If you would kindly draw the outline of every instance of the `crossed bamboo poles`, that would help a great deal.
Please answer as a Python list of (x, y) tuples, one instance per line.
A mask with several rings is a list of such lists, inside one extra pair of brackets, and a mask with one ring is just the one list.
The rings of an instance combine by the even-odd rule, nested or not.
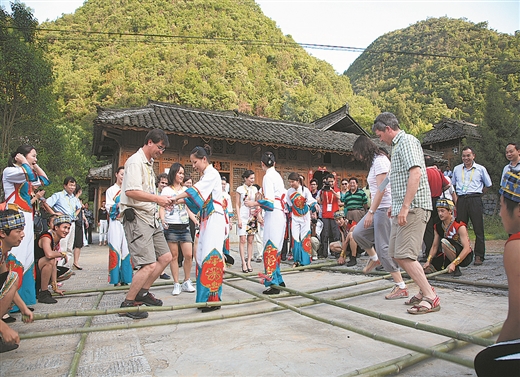
[[(273, 298), (239, 286), (232, 282), (238, 280), (245, 280), (258, 283), (258, 279), (250, 276), (253, 274), (240, 274), (226, 270), (227, 275), (224, 280), (224, 284), (246, 293), (255, 298), (209, 303), (154, 307), (116, 308), (99, 310), (97, 308), (105, 293), (128, 289), (128, 287), (109, 287), (94, 289), (67, 291), (65, 295), (74, 295), (90, 293), (98, 293), (93, 310), (69, 311), (34, 315), (35, 320), (82, 316), (88, 317), (83, 328), (64, 329), (19, 335), (21, 339), (27, 339), (72, 334), (81, 334), (68, 374), (75, 377), (88, 333), (97, 332), (212, 321), (286, 310), (290, 310), (320, 322), (351, 331), (378, 341), (404, 348), (416, 352), (396, 359), (351, 372), (345, 376), (365, 375), (380, 376), (391, 374), (430, 357), (434, 357), (455, 363), (473, 369), (473, 360), (449, 354), (450, 350), (461, 347), (469, 343), (484, 346), (492, 345), (494, 341), (487, 339), (496, 335), (500, 332), (503, 323), (501, 322), (469, 334), (425, 324), (373, 311), (338, 301), (343, 299), (372, 293), (388, 289), (390, 285), (381, 286), (348, 293), (339, 294), (328, 299), (317, 296), (317, 293), (355, 286), (361, 286), (373, 282), (387, 279), (391, 276), (382, 272), (379, 276), (367, 278), (361, 281), (345, 283), (304, 292), (284, 287), (274, 286), (286, 292)], [(332, 320), (303, 311), (303, 308), (319, 303), (330, 305), (396, 324), (448, 337), (452, 340), (430, 347), (423, 347), (388, 337), (354, 326)], [(145, 310), (149, 312), (181, 310), (211, 306), (223, 306), (238, 305), (263, 301), (271, 302), (277, 306), (258, 310), (242, 311), (238, 313), (221, 313), (210, 316), (150, 321), (141, 321), (114, 325), (90, 327), (94, 316), (117, 314), (127, 312), (137, 312)], [(283, 270), (284, 274), (313, 269), (320, 269), (345, 273), (361, 273), (359, 270), (335, 267), (335, 262), (328, 262)], [(475, 285), (475, 283), (441, 277), (448, 270), (443, 270), (426, 276), (431, 279)], [(284, 303), (283, 298), (296, 296), (307, 298), (309, 302), (292, 305)], [(477, 286), (487, 286), (492, 288), (507, 289), (507, 286), (481, 283)], [(171, 282), (157, 282), (153, 287), (170, 286)]]

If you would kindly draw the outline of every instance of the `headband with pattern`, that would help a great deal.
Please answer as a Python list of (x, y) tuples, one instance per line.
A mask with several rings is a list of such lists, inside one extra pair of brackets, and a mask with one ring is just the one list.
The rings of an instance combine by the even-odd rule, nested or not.
[(499, 189), (499, 194), (504, 196), (506, 198), (518, 203), (520, 203), (520, 175), (512, 172), (507, 172), (503, 177), (501, 184), (500, 191)]
[(446, 199), (439, 199), (436, 204), (436, 208), (445, 208), (451, 211), (454, 207), (454, 203), (452, 200)]
[(12, 230), (20, 228), (23, 228), (25, 225), (25, 219), (23, 215), (17, 212), (17, 213), (10, 214), (4, 217), (0, 218), (0, 230), (9, 231), (7, 230)]
[(71, 220), (69, 216), (65, 215), (60, 215), (55, 218), (54, 217), (53, 224), (54, 226), (59, 225), (63, 223), (71, 223)]

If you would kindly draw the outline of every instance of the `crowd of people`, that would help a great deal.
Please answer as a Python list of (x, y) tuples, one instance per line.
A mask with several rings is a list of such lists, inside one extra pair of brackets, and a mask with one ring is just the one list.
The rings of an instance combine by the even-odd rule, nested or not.
[[(263, 294), (276, 296), (285, 285), (280, 269), (281, 259), (293, 259), (293, 267), (304, 266), (319, 258), (336, 258), (339, 264), (355, 267), (360, 252), (370, 256), (363, 272), (368, 273), (375, 268), (383, 269), (392, 276), (396, 286), (384, 297), (389, 300), (405, 298), (411, 315), (440, 311), (440, 298), (428, 281), (426, 273), (447, 268), (450, 273), (460, 277), (460, 268), (470, 264), (481, 265), (485, 258), (482, 194), (493, 184), (485, 167), (475, 162), (475, 153), (471, 147), (462, 148), (462, 164), (442, 173), (430, 158), (425, 158), (419, 141), (401, 129), (395, 114), (383, 113), (376, 118), (372, 129), (382, 142), (393, 148), (391, 156), (366, 136), (359, 136), (353, 146), (353, 156), (367, 168), (368, 192), (360, 187), (357, 177), (343, 178), (339, 189), (334, 174), (326, 174), (322, 182), (312, 179), (307, 188), (303, 177), (295, 172), (288, 174), (288, 189), (276, 168), (276, 157), (271, 151), (261, 155), (260, 164), (265, 173), (261, 186), (255, 186), (255, 173), (248, 169), (242, 174), (243, 184), (236, 188), (234, 204), (229, 192), (229, 182), (212, 166), (210, 146), (196, 147), (190, 153), (191, 164), (201, 177), (196, 183), (186, 175), (182, 164), (174, 162), (167, 173), (156, 178), (152, 164), (169, 146), (168, 136), (161, 129), (153, 129), (146, 135), (143, 146), (115, 171), (115, 182), (106, 192), (106, 197), (98, 211), (99, 245), (109, 245), (109, 284), (130, 285), (121, 308), (144, 305), (160, 306), (164, 303), (149, 291), (156, 278), (167, 276), (164, 269), (169, 265), (173, 280), (173, 296), (182, 292), (195, 293), (196, 303), (217, 303), (221, 301), (223, 275), (227, 264), (234, 263), (229, 251), (231, 220), (235, 217), (242, 273), (253, 272), (252, 261), (263, 262), (264, 270), (260, 275), (266, 288)], [(93, 212), (81, 202), (81, 189), (73, 177), (65, 177), (62, 190), (45, 199), (43, 188), (50, 180), (37, 162), (36, 149), (25, 144), (15, 151), (3, 173), (6, 210), (0, 213), (0, 234), (2, 253), (2, 288), (0, 299), (3, 316), (14, 303), (29, 323), (33, 315), (28, 306), (39, 302), (49, 304), (56, 302), (49, 289), (60, 295), (59, 282), (72, 276), (71, 269), (83, 269), (79, 263), (81, 247), (92, 242)], [(501, 187), (501, 214), (506, 229), (513, 234), (506, 245), (505, 259), (518, 260), (518, 202), (519, 156), (517, 144), (511, 143), (506, 147), (506, 157), (510, 162), (504, 169)], [(514, 290), (505, 331), (516, 335), (501, 336), (499, 340), (518, 339), (519, 292)], [(48, 229), (35, 236), (33, 218), (38, 205), (50, 214)], [(13, 349), (19, 341), (16, 334), (1, 321), (2, 351)], [(419, 291), (411, 297), (401, 274), (401, 268), (417, 283)], [(134, 319), (145, 319), (149, 313), (143, 310), (120, 313)], [(470, 219), (476, 235), (475, 249), (471, 247), (467, 224)], [(518, 277), (518, 267), (506, 267), (511, 282)], [(218, 311), (219, 305), (200, 306), (202, 312)], [(190, 279), (192, 263), (195, 263), (196, 280), (195, 287)], [(262, 251), (254, 253), (255, 244), (260, 242)], [(179, 276), (182, 265), (183, 281)]]

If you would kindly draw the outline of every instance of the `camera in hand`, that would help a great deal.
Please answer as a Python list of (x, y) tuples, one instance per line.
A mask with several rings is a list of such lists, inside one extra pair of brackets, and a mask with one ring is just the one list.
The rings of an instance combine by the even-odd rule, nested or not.
[(331, 186), (328, 184), (324, 184), (322, 190), (326, 191), (330, 191), (331, 190)]

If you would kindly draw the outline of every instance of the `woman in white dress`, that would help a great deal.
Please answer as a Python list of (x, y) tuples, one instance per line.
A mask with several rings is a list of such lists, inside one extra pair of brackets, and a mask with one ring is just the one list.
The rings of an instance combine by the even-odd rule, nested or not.
[[(197, 286), (196, 302), (216, 302), (221, 301), (221, 297), (224, 263), (222, 250), (225, 237), (225, 217), (222, 205), (222, 194), (221, 177), (219, 173), (210, 162), (211, 150), (209, 146), (202, 147), (198, 146), (191, 151), (190, 159), (193, 166), (201, 175), (201, 179), (190, 188), (175, 197), (175, 204), (185, 202), (192, 213), (200, 215), (200, 228), (198, 245), (196, 250)], [(203, 307), (201, 312), (206, 312), (220, 309), (220, 306)]]
[(286, 202), (290, 210), (292, 216), (291, 227), (291, 236), (293, 240), (293, 245), (292, 249), (294, 261), (293, 267), (297, 267), (301, 265), (307, 265), (311, 263), (312, 254), (311, 235), (311, 216), (311, 212), (316, 212), (316, 201), (312, 196), (308, 188), (304, 186), (301, 178), (296, 172), (292, 172), (288, 178), (291, 187), (289, 188), (285, 197)]
[(43, 170), (37, 163), (37, 154), (35, 148), (30, 145), (21, 145), (17, 150), (12, 153), (8, 161), (8, 166), (4, 169), (2, 177), (5, 198), (6, 202), (12, 205), (16, 205), (19, 212), (23, 214), (25, 221), (24, 231), (25, 235), (20, 245), (11, 249), (7, 262), (10, 270), (17, 271), (22, 282), (18, 292), (20, 296), (26, 305), (32, 305), (36, 303), (36, 298), (34, 260), (34, 214), (33, 199), (35, 195), (34, 188), (36, 187), (49, 185), (49, 181), (46, 174)]
[(261, 158), (261, 164), (262, 168), (265, 172), (262, 188), (264, 199), (254, 200), (246, 200), (244, 204), (250, 208), (258, 206), (265, 210), (263, 239), (264, 247), (263, 257), (265, 270), (264, 280), (264, 284), (268, 289), (264, 290), (263, 294), (271, 295), (280, 293), (280, 290), (271, 286), (274, 284), (284, 287), (285, 285), (280, 270), (280, 261), (286, 225), (285, 216), (283, 209), (284, 196), (286, 192), (282, 178), (275, 168), (275, 155), (271, 152), (265, 152)]
[[(243, 184), (237, 188), (235, 206), (238, 214), (237, 225), (237, 233), (239, 237), (239, 250), (242, 263), (242, 273), (253, 272), (251, 261), (253, 253), (253, 245), (254, 237), (258, 229), (258, 220), (255, 214), (255, 209), (247, 207), (244, 203), (247, 200), (254, 200), (255, 196), (258, 191), (254, 185), (255, 176), (253, 170), (247, 170), (242, 174)], [(247, 262), (245, 256), (245, 252), (246, 242), (247, 244)]]

